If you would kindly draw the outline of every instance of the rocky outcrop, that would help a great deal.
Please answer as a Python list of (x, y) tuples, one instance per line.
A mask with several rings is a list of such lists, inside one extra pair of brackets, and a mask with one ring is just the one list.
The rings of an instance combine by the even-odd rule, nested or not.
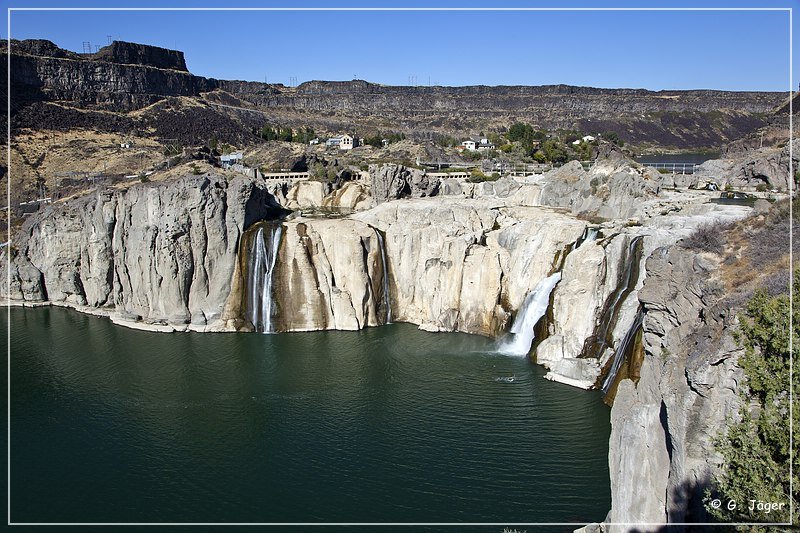
[(540, 204), (568, 208), (572, 213), (611, 219), (625, 219), (635, 214), (639, 203), (643, 200), (656, 197), (661, 187), (661, 179), (657, 172), (620, 158), (609, 158), (597, 160), (590, 170), (586, 171), (578, 161), (572, 161), (545, 174), (537, 183), (541, 189), (539, 200)]
[[(713, 181), (721, 187), (730, 186), (739, 190), (753, 190), (760, 186), (781, 191), (789, 190), (790, 180), (794, 173), (790, 171), (789, 144), (780, 149), (773, 148), (749, 151), (738, 154), (734, 157), (708, 161), (699, 166), (694, 176), (696, 180), (702, 180)], [(792, 169), (796, 170), (800, 161), (800, 144), (795, 142), (792, 151)]]
[(102, 48), (89, 59), (94, 61), (147, 66), (156, 68), (188, 72), (185, 61), (183, 52), (153, 46), (114, 40), (111, 44)]
[[(645, 352), (638, 383), (626, 379), (620, 383), (612, 411), (612, 432), (610, 440), (609, 461), (612, 492), (612, 507), (606, 522), (654, 523), (704, 521), (703, 504), (704, 490), (719, 463), (712, 446), (713, 437), (725, 427), (726, 417), (735, 416), (739, 405), (737, 390), (743, 376), (735, 363), (741, 351), (731, 339), (735, 320), (726, 309), (716, 305), (721, 291), (715, 276), (717, 265), (713, 258), (695, 254), (678, 246), (656, 249), (647, 261), (648, 275), (638, 297), (645, 311), (643, 343)], [(609, 531), (625, 531), (624, 527), (608, 526)], [(643, 531), (656, 531), (656, 526), (642, 526)]]
[(159, 101), (167, 96), (193, 96), (216, 88), (215, 80), (194, 76), (186, 72), (139, 65), (112, 63), (87, 60), (11, 54), (12, 96), (18, 103), (28, 100), (44, 100), (65, 101), (84, 106), (98, 106), (115, 111), (127, 111), (141, 108)]
[(393, 314), (396, 320), (419, 324), (421, 328), (436, 331), (462, 331), (492, 336), (504, 331), (514, 311), (518, 310), (527, 295), (552, 270), (554, 258), (583, 234), (585, 222), (541, 208), (509, 207), (491, 200), (442, 199), (386, 203), (354, 216), (381, 230), (385, 236)]
[(385, 312), (380, 312), (384, 305), (383, 282), (384, 271), (379, 239), (375, 229), (362, 222), (351, 220), (299, 219), (284, 223), (284, 236), (280, 245), (274, 277), (274, 299), (277, 306), (276, 331), (303, 331), (328, 329), (355, 330), (384, 323)]
[(344, 213), (368, 209), (374, 205), (368, 187), (361, 183), (353, 182), (345, 182), (339, 187), (330, 192), (327, 192), (330, 187), (322, 182), (309, 180), (310, 181), (301, 181), (290, 187), (284, 193), (279, 186), (272, 188), (276, 197), (280, 198), (281, 203), (289, 209), (311, 210), (320, 209)]
[[(620, 233), (603, 239), (584, 242), (567, 256), (562, 272), (562, 279), (553, 296), (552, 312), (553, 318), (550, 335), (536, 349), (536, 360), (550, 370), (548, 378), (589, 389), (596, 386), (613, 353), (616, 341), (622, 338), (635, 313), (636, 288), (641, 285), (639, 262), (643, 260), (642, 256), (629, 253), (634, 235)], [(636, 275), (630, 292), (622, 294), (626, 280), (624, 275), (632, 262), (637, 262)], [(588, 346), (593, 339), (600, 348), (596, 350), (589, 350)], [(601, 339), (595, 339), (601, 326), (606, 326)], [(611, 341), (606, 344), (607, 336)], [(604, 317), (609, 323), (603, 323)]]
[(435, 195), (438, 191), (440, 182), (439, 178), (429, 178), (426, 171), (393, 164), (369, 165), (369, 172), (371, 179), (371, 185), (372, 197), (376, 203), (407, 197), (416, 198)]
[(155, 185), (144, 184), (121, 190), (102, 190), (80, 199), (52, 206), (39, 216), (30, 218), (14, 241), (10, 298), (27, 303), (46, 301), (87, 310), (103, 310), (118, 319), (174, 328), (225, 328), (228, 318), (224, 309), (230, 293), (240, 236), (247, 227), (257, 220), (278, 216), (282, 211), (268, 192), (246, 177), (229, 180), (220, 177), (198, 176)]

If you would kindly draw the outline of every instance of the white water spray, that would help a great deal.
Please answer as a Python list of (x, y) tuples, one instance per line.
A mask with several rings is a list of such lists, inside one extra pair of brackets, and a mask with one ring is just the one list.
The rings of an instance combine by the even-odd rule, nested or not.
[(530, 350), (535, 336), (534, 326), (545, 314), (549, 305), (550, 295), (555, 286), (561, 279), (561, 273), (557, 272), (539, 282), (532, 292), (527, 295), (516, 317), (509, 333), (499, 342), (498, 352), (509, 355), (526, 356)]

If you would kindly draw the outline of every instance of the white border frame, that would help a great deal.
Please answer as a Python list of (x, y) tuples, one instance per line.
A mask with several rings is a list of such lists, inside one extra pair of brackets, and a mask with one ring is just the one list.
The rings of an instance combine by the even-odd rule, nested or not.
[[(471, 7), (255, 7), (235, 8), (203, 7), (199, 8), (183, 7), (94, 7), (90, 8), (70, 7), (45, 8), (41, 7), (7, 7), (7, 14), (7, 192), (7, 244), (11, 246), (10, 202), (11, 182), (11, 13), (17, 11), (376, 11), (476, 11), (520, 12), (531, 11), (773, 11), (788, 12), (789, 30), (789, 162), (788, 191), (790, 196), (789, 207), (789, 368), (789, 516), (791, 521), (794, 512), (792, 494), (794, 446), (793, 439), (793, 284), (793, 222), (792, 199), (794, 195), (794, 175), (792, 171), (793, 142), (793, 81), (792, 62), (793, 34), (792, 29), (793, 7), (736, 7), (732, 8), (714, 7), (504, 7), (491, 8)], [(585, 526), (582, 522), (516, 523), (512, 522), (349, 522), (345, 523), (289, 522), (232, 523), (228, 522), (197, 523), (193, 522), (157, 523), (88, 522), (64, 523), (11, 522), (11, 408), (11, 368), (10, 299), (7, 299), (8, 324), (7, 335), (7, 526), (234, 526), (293, 526), (314, 527), (337, 526), (363, 527), (416, 526), (470, 527)], [(791, 522), (702, 523), (622, 522), (602, 523), (607, 526), (793, 526)], [(10, 294), (10, 253), (7, 253), (7, 294)]]

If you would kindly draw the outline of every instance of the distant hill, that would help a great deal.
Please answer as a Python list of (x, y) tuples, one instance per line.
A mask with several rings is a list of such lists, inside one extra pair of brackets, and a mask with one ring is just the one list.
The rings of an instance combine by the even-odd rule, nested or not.
[[(542, 86), (386, 86), (358, 80), (344, 82), (312, 81), (293, 87), (255, 82), (217, 80), (193, 75), (187, 71), (182, 52), (144, 45), (116, 41), (93, 55), (68, 52), (45, 40), (12, 41), (11, 60), (12, 128), (53, 128), (90, 127), (124, 133), (126, 128), (142, 128), (142, 124), (127, 115), (172, 96), (196, 99), (205, 113), (203, 137), (219, 122), (223, 125), (223, 136), (237, 142), (258, 141), (251, 129), (266, 122), (314, 126), (317, 130), (401, 131), (415, 138), (431, 138), (441, 134), (460, 135), (503, 129), (518, 120), (546, 129), (575, 129), (585, 132), (615, 132), (626, 142), (641, 147), (693, 150), (714, 149), (748, 135), (767, 125), (776, 107), (785, 103), (786, 93), (697, 90), (657, 92), (639, 89), (603, 89), (562, 85)], [(107, 120), (107, 111), (119, 113), (119, 119)], [(5, 89), (6, 72), (1, 72), (0, 83)], [(234, 132), (240, 123), (242, 132)], [(170, 135), (184, 135), (180, 130)]]

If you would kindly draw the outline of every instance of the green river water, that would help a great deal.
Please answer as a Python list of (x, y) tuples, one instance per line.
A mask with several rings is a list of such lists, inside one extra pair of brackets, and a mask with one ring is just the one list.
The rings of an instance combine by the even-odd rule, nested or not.
[(496, 355), (493, 341), (478, 336), (424, 332), (409, 324), (393, 324), (358, 332), (166, 334), (137, 331), (113, 325), (109, 320), (56, 308), (2, 310), (2, 322), (11, 327), (11, 517), (14, 522), (586, 522), (602, 520), (611, 503), (607, 463), (610, 412), (597, 391), (583, 391), (543, 379), (544, 370), (525, 359)]

